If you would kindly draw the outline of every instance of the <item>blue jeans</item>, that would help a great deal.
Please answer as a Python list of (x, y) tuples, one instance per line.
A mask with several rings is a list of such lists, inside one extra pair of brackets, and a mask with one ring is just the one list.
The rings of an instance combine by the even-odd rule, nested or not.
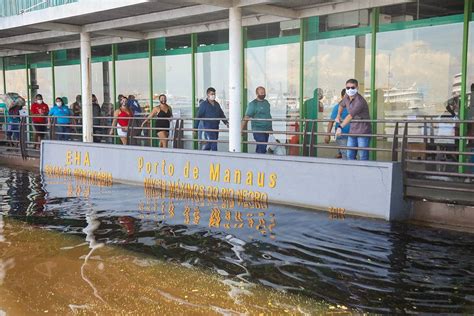
[(211, 140), (213, 142), (208, 142), (203, 146), (203, 150), (217, 151), (218, 143), (213, 141), (217, 141), (218, 139), (218, 132), (210, 131), (205, 131), (204, 134), (205, 139), (207, 140)]
[[(370, 137), (362, 136), (348, 136), (347, 145), (349, 147), (369, 147), (370, 139)], [(359, 156), (359, 160), (368, 160), (369, 156), (369, 154), (368, 150), (360, 150), (348, 149), (347, 152), (347, 159), (350, 160), (356, 160), (357, 153), (358, 151)]]
[[(253, 136), (255, 141), (258, 142), (265, 142), (267, 143), (269, 138), (269, 134), (267, 133), (255, 133), (254, 131)], [(265, 154), (267, 151), (267, 144), (257, 144), (256, 147), (256, 153)]]
[[(338, 146), (345, 147), (347, 146), (348, 138), (347, 136), (340, 136), (336, 138), (336, 143)], [(347, 159), (347, 150), (342, 148), (338, 150), (341, 155), (342, 155), (342, 159), (345, 160)]]
[(62, 134), (65, 133), (70, 133), (70, 127), (68, 126), (56, 126), (56, 131), (55, 129), (56, 135), (56, 139), (61, 141), (65, 141), (70, 139), (70, 135)]

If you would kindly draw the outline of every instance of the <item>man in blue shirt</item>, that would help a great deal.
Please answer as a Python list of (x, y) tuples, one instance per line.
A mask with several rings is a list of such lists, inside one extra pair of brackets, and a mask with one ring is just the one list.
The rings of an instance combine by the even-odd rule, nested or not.
[[(228, 127), (229, 125), (225, 115), (220, 105), (216, 100), (216, 90), (210, 86), (207, 90), (207, 99), (199, 104), (199, 109), (197, 114), (197, 118), (206, 118), (206, 120), (202, 120), (202, 125), (205, 130), (204, 132), (204, 136), (207, 142), (205, 144), (202, 149), (205, 150), (217, 151), (217, 143), (219, 131), (219, 124), (221, 120)], [(201, 120), (194, 120), (194, 128), (197, 129)]]
[[(342, 135), (336, 137), (336, 144), (341, 147), (347, 147), (348, 134), (350, 130), (350, 124), (347, 124), (342, 130)], [(330, 134), (332, 133), (332, 129), (339, 110), (340, 102), (339, 102), (334, 105), (332, 110), (330, 118), (332, 121), (328, 123), (327, 133)], [(338, 158), (347, 159), (347, 150), (342, 149), (338, 149), (338, 155), (335, 157)], [(341, 116), (342, 122), (349, 113), (347, 108), (343, 108)], [(330, 141), (330, 135), (326, 135), (324, 140), (327, 145)], [(341, 99), (343, 99), (345, 95), (346, 90), (342, 88), (341, 95)], [(336, 122), (335, 130), (339, 127), (339, 123)]]

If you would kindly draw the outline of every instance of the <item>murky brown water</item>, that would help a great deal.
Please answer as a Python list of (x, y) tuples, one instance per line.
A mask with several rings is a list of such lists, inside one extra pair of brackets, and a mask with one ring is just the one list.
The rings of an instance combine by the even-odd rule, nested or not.
[(197, 200), (150, 192), (140, 187), (117, 184), (112, 186), (89, 183), (79, 179), (44, 177), (37, 173), (0, 167), (0, 315), (89, 314), (247, 314), (251, 315), (376, 313), (381, 314), (474, 314), (474, 235), (406, 224), (352, 217), (336, 216), (327, 213), (274, 205), (248, 205), (211, 199)]
[(342, 306), (330, 306), (306, 297), (283, 293), (257, 285), (229, 281), (222, 277), (196, 268), (161, 261), (119, 248), (98, 243), (88, 229), (94, 230), (94, 220), (90, 221), (86, 230), (86, 240), (73, 236), (46, 230), (0, 216), (0, 309), (10, 315), (55, 314), (129, 314), (243, 314), (317, 314), (325, 312), (338, 313), (346, 313), (346, 308)]

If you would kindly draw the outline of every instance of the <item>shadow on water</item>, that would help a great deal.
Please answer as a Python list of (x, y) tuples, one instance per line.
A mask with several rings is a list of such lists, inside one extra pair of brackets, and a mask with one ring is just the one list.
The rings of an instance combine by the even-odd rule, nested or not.
[(227, 282), (260, 284), (275, 289), (350, 307), (356, 311), (390, 313), (424, 312), (429, 313), (474, 313), (474, 235), (376, 220), (349, 217), (334, 219), (326, 213), (272, 205), (241, 205), (230, 202), (170, 198), (156, 192), (145, 192), (143, 188), (117, 184), (110, 187), (92, 185), (72, 179), (48, 178), (42, 179), (37, 173), (2, 168), (0, 174), (3, 214), (46, 229), (79, 236), (97, 247), (112, 245), (168, 262), (207, 269), (225, 277)]

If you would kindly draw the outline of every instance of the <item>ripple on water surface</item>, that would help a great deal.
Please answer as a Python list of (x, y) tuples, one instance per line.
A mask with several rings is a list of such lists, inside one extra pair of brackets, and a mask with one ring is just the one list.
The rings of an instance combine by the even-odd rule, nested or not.
[[(16, 227), (2, 237), (19, 242), (20, 235), (32, 258), (42, 258), (40, 271), (51, 271), (50, 280), (28, 266), (28, 260), (16, 259), (11, 269), (6, 268), (6, 280), (12, 280), (12, 270), (31, 272), (18, 274), (20, 279), (36, 280), (33, 284), (54, 294), (57, 305), (64, 299), (71, 304), (67, 309), (91, 308), (98, 310), (116, 311), (127, 307), (113, 302), (128, 302), (131, 311), (137, 305), (157, 308), (222, 313), (255, 313), (269, 311), (311, 313), (324, 311), (344, 312), (348, 310), (393, 313), (415, 312), (440, 313), (474, 313), (474, 268), (473, 235), (361, 218), (333, 219), (326, 213), (272, 205), (241, 205), (227, 202), (183, 200), (145, 193), (143, 188), (120, 185), (109, 187), (90, 186), (75, 180), (42, 179), (36, 173), (0, 168), (2, 209), (6, 226)], [(22, 258), (11, 255), (22, 247), (3, 247), (0, 240), (1, 257), (4, 265), (12, 266), (8, 258)], [(3, 284), (0, 290), (10, 294), (9, 301), (16, 301), (18, 282), (13, 285)], [(57, 292), (54, 279), (69, 280), (66, 274), (71, 277), (63, 291)], [(57, 260), (48, 260), (46, 255), (34, 255), (36, 247)], [(91, 286), (101, 287), (96, 293)], [(30, 225), (18, 224), (18, 219)]]

